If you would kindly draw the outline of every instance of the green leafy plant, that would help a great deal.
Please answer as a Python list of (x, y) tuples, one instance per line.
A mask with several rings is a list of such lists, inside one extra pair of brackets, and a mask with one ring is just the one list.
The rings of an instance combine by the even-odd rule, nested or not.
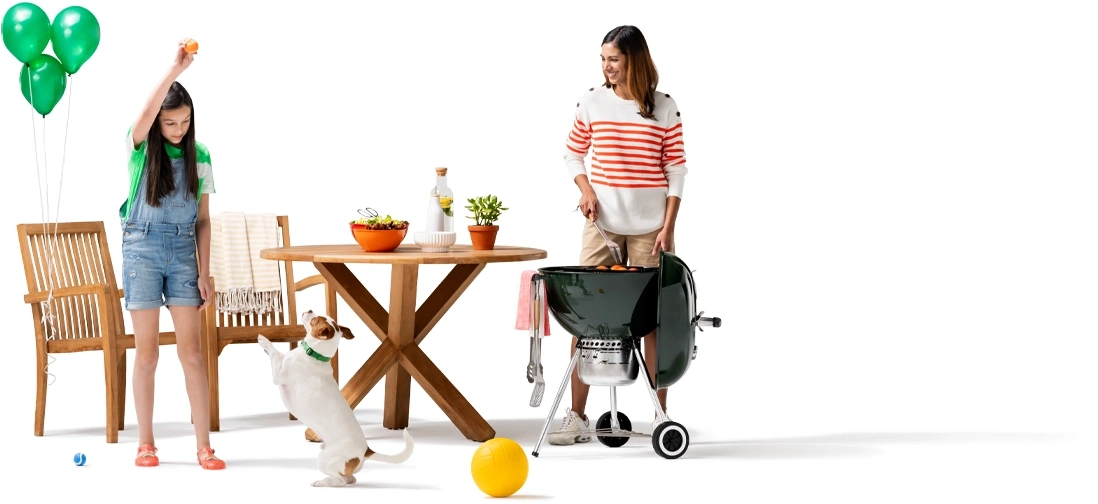
[(501, 202), (495, 195), (490, 194), (474, 198), (469, 198), (467, 201), (471, 204), (464, 207), (474, 214), (467, 218), (474, 219), (477, 226), (491, 226), (498, 220), (502, 212), (508, 210), (508, 207), (503, 207)]

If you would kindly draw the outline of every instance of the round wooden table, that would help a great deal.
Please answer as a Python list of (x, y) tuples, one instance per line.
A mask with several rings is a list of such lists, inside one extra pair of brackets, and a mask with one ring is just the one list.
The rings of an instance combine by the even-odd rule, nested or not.
[[(410, 379), (414, 378), (464, 435), (472, 441), (483, 442), (496, 436), (494, 430), (425, 354), (419, 344), (488, 263), (528, 261), (547, 258), (546, 251), (533, 248), (497, 245), (493, 250), (474, 250), (468, 245), (453, 245), (448, 253), (423, 253), (418, 245), (402, 245), (392, 252), (373, 253), (363, 251), (357, 244), (293, 246), (265, 249), (259, 254), (262, 258), (283, 261), (311, 262), (365, 324), (382, 341), (380, 345), (341, 390), (352, 410), (382, 378), (386, 377), (383, 424), (388, 429), (401, 429), (408, 426), (410, 389)], [(349, 269), (346, 264), (391, 264), (390, 302), (388, 312)], [(454, 265), (452, 269), (417, 310), (418, 267), (424, 264)], [(308, 439), (319, 442), (319, 437), (310, 430), (305, 433)]]

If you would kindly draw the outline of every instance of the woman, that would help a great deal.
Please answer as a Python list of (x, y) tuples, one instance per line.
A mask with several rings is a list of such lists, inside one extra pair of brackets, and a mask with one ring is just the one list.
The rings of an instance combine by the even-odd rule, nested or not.
[[(658, 266), (660, 250), (674, 252), (674, 230), (686, 172), (680, 115), (676, 104), (670, 95), (657, 90), (658, 74), (642, 32), (634, 26), (618, 26), (603, 37), (601, 54), (604, 83), (582, 94), (577, 104), (574, 124), (566, 142), (565, 165), (581, 193), (579, 208), (587, 219), (583, 232), (580, 264), (586, 266), (613, 265), (614, 261), (604, 241), (592, 223), (597, 220), (608, 237), (619, 245), (631, 266)], [(572, 405), (565, 410), (561, 428), (548, 436), (553, 445), (568, 445), (590, 441), (590, 436), (580, 432), (590, 428), (590, 422), (584, 412), (590, 387), (582, 382), (575, 369), (571, 377)], [(656, 331), (643, 337), (645, 359), (650, 377), (655, 380)], [(661, 408), (666, 412), (667, 389), (657, 391)], [(593, 149), (590, 173), (585, 166), (585, 157)], [(573, 353), (577, 341), (573, 338)]]

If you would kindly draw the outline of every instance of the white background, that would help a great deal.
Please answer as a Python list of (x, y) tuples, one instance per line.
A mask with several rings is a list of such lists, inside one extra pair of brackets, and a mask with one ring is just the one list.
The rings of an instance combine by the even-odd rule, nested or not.
[[(352, 4), (317, 0), (283, 5), (197, 0), (183, 3), (87, 1), (102, 26), (102, 45), (79, 72), (43, 127), (18, 89), (19, 63), (6, 51), (0, 59), (0, 160), (8, 188), (1, 309), (10, 334), (0, 372), (7, 385), (2, 420), (19, 460), (51, 438), (33, 438), (34, 342), (15, 230), (16, 223), (43, 221), (37, 178), (48, 166), (51, 220), (103, 220), (119, 268), (117, 213), (127, 188), (123, 136), (184, 36), (199, 40), (200, 55), (180, 79), (195, 99), (195, 128), (211, 151), (217, 186), (211, 210), (289, 214), (294, 244), (352, 243), (347, 225), (365, 205), (420, 226), (436, 166), (447, 166), (457, 200), (493, 192), (510, 208), (500, 219), (499, 244), (545, 248), (548, 260), (489, 266), (425, 341), (425, 349), (490, 422), (530, 419), (515, 437), (535, 438), (567, 362), (566, 337), (556, 324), (546, 344), (547, 397), (539, 409), (527, 407), (527, 333), (513, 329), (518, 273), (541, 266), (576, 263), (583, 217), (573, 211), (579, 196), (562, 163), (577, 96), (601, 82), (600, 38), (615, 25), (634, 24), (644, 31), (661, 76), (659, 90), (673, 95), (682, 111), (689, 172), (676, 236), (679, 255), (696, 271), (699, 309), (723, 319), (724, 327), (699, 334), (697, 361), (671, 393), (669, 413), (692, 430), (696, 443), (785, 438), (790, 443), (911, 444), (933, 448), (892, 465), (838, 466), (806, 449), (761, 470), (755, 458), (732, 450), (710, 461), (723, 474), (750, 474), (721, 495), (812, 501), (837, 499), (898, 502), (890, 493), (930, 499), (1019, 498), (1067, 502), (1094, 460), (1019, 451), (1027, 435), (1064, 435), (1072, 447), (1094, 433), (1096, 259), (1096, 135), (1098, 131), (1095, 10), (1088, 2), (734, 2), (646, 2), (441, 2)], [(131, 399), (122, 444), (104, 445), (100, 354), (57, 355), (46, 432), (61, 437), (39, 463), (65, 465), (72, 452), (114, 450), (127, 471), (137, 439)], [(222, 358), (222, 414), (232, 418), (282, 411), (257, 347), (228, 348)], [(157, 384), (156, 422), (187, 422), (188, 415), (178, 362), (171, 350), (162, 352)], [(364, 337), (342, 347), (344, 381), (377, 343), (341, 302), (341, 319)], [(622, 409), (646, 426), (652, 406), (638, 384), (619, 392)], [(383, 265), (352, 268), (386, 305), (388, 271)], [(446, 419), (417, 385), (413, 385), (412, 418)], [(639, 440), (638, 470), (669, 467)], [(421, 302), (447, 268), (421, 268)], [(454, 465), (461, 494), (477, 498), (459, 454)], [(380, 421), (381, 385), (359, 407)], [(265, 446), (300, 443), (300, 429), (264, 439)], [(588, 412), (596, 416), (607, 408), (606, 389), (595, 388)], [(538, 479), (535, 460), (530, 482), (559, 497), (561, 481)], [(41, 465), (14, 469), (21, 480), (52, 473)], [(691, 486), (724, 488), (720, 478), (694, 474)], [(182, 429), (180, 459), (193, 464), (191, 440)], [(614, 453), (592, 442), (593, 460), (614, 460)], [(464, 211), (459, 209), (459, 243), (469, 243)], [(918, 442), (950, 436), (961, 441), (948, 447)], [(70, 4), (38, 1), (51, 16)], [(307, 465), (286, 486), (317, 476)], [(312, 293), (298, 306), (319, 309), (322, 299)], [(229, 462), (254, 455), (218, 448)], [(544, 453), (567, 458), (566, 448), (548, 447)], [(642, 496), (640, 487), (614, 490)]]

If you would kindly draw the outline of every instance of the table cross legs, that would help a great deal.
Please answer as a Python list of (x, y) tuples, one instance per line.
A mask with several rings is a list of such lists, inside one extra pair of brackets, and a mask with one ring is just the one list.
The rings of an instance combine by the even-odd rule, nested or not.
[[(388, 313), (344, 264), (317, 262), (315, 266), (371, 331), (381, 340), (381, 344), (340, 391), (353, 410), (384, 375), (386, 383), (382, 424), (389, 429), (403, 429), (409, 424), (410, 377), (414, 379), (443, 411), (465, 437), (473, 441), (482, 442), (495, 437), (495, 431), (482, 417), (421, 349), (419, 344), (484, 268), (485, 264), (457, 264), (417, 310), (418, 264), (392, 264), (390, 306)], [(310, 428), (305, 437), (314, 443), (322, 440)]]

